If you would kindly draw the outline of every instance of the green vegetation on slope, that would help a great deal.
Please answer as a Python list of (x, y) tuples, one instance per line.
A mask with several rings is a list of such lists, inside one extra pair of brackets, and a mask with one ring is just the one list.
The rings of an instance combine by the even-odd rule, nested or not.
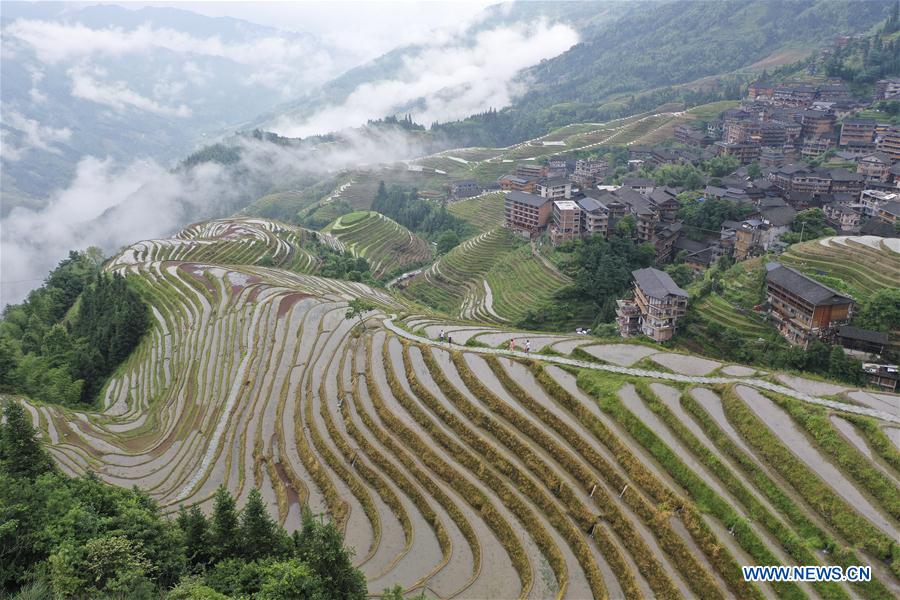
[(258, 490), (251, 490), (245, 508), (238, 510), (228, 490), (219, 487), (210, 519), (196, 507), (181, 510), (176, 522), (163, 517), (156, 502), (143, 492), (111, 486), (91, 475), (73, 479), (58, 472), (38, 441), (26, 412), (17, 402), (8, 402), (4, 409), (5, 422), (0, 429), (0, 594), (22, 592), (35, 597), (74, 598), (199, 598), (220, 599), (253, 597), (280, 600), (299, 598), (329, 598), (362, 599), (368, 595), (363, 574), (352, 567), (339, 530), (304, 510), (301, 527), (290, 536), (270, 518)]
[(376, 279), (383, 279), (410, 269), (427, 261), (431, 255), (427, 242), (411, 232), (405, 227), (385, 216), (374, 211), (349, 213), (338, 218), (324, 230), (343, 243), (351, 254), (364, 259), (368, 262)]
[(98, 261), (87, 254), (72, 252), (49, 276), (42, 287), (31, 292), (23, 304), (7, 306), (0, 322), (0, 386), (42, 401), (70, 406), (91, 404), (108, 376), (135, 348), (149, 325), (148, 307), (122, 276), (101, 274)]
[(490, 193), (480, 196), (459, 200), (450, 204), (447, 209), (451, 214), (467, 222), (480, 233), (493, 229), (502, 225), (505, 217), (504, 206), (504, 193)]
[(464, 318), (512, 322), (520, 320), (530, 311), (549, 304), (560, 291), (570, 286), (570, 279), (531, 254), (530, 248), (506, 229), (496, 228), (464, 242), (439, 259), (433, 266), (412, 280), (404, 291), (405, 295), (427, 306)]
[(682, 99), (692, 104), (737, 97), (739, 81), (733, 81), (716, 91), (714, 84), (701, 91), (677, 90), (676, 85), (745, 68), (787, 47), (815, 47), (832, 41), (834, 35), (865, 31), (886, 17), (894, 2), (886, 0), (874, 2), (831, 2), (824, 0), (805, 0), (801, 2), (775, 2), (759, 0), (745, 2), (685, 1), (657, 3), (651, 7), (642, 2), (629, 8), (622, 17), (584, 29), (581, 42), (566, 52), (526, 71), (530, 90), (510, 108), (478, 115), (463, 121), (441, 125), (437, 128), (457, 139), (480, 145), (506, 145), (540, 135), (560, 126), (576, 122), (597, 122), (646, 110), (668, 101)]

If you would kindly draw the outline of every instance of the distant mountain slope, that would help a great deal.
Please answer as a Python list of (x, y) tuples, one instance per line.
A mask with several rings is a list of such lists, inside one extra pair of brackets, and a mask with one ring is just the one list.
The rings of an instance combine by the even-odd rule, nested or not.
[[(811, 48), (829, 44), (835, 35), (861, 33), (887, 18), (893, 3), (889, 0), (862, 2), (835, 0), (755, 0), (751, 1), (687, 0), (672, 2), (637, 2), (619, 18), (590, 26), (582, 31), (582, 41), (566, 52), (527, 70), (520, 77), (529, 90), (508, 109), (443, 127), (443, 132), (464, 143), (504, 145), (539, 135), (552, 128), (574, 122), (600, 121), (649, 108), (672, 98), (653, 97), (647, 106), (629, 105), (633, 94), (648, 90), (685, 83), (709, 76), (725, 74), (749, 66), (785, 48)], [(622, 101), (620, 106), (603, 104), (613, 98)]]
[[(482, 106), (500, 110), (440, 127), (455, 145), (505, 145), (527, 139), (571, 122), (600, 121), (651, 108), (673, 98), (661, 94), (638, 105), (630, 97), (640, 92), (682, 84), (710, 76), (723, 75), (753, 64), (786, 49), (810, 49), (829, 44), (836, 34), (865, 32), (888, 16), (892, 1), (853, 2), (848, 0), (657, 1), (640, 2), (520, 2), (487, 8), (484, 18), (465, 32), (459, 44), (473, 43), (481, 33), (511, 26), (536, 28), (540, 23), (562, 23), (578, 31), (579, 42), (568, 50), (523, 70), (512, 83), (517, 92), (510, 106)], [(421, 45), (397, 49), (366, 65), (351, 70), (322, 87), (320, 91), (284, 105), (256, 122), (262, 126), (284, 127), (284, 123), (347, 106), (355, 95), (388, 82), (416, 80), (408, 70), (426, 50)], [(431, 97), (463, 98), (465, 91), (452, 86), (414, 98), (399, 93), (392, 111), (411, 114), (414, 119), (429, 125)]]
[(35, 205), (52, 189), (68, 185), (79, 159), (87, 155), (125, 160), (148, 157), (169, 165), (218, 132), (233, 130), (238, 124), (342, 72), (353, 64), (345, 55), (309, 34), (287, 32), (230, 18), (210, 18), (179, 9), (146, 7), (136, 10), (106, 5), (82, 6), (59, 3), (4, 3), (2, 19), (2, 52), (3, 214), (18, 204)]

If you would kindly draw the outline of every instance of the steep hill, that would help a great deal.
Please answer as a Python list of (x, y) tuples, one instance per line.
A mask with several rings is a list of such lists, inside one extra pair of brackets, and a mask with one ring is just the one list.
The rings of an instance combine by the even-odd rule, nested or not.
[(865, 300), (880, 290), (897, 287), (900, 280), (900, 240), (879, 238), (874, 236), (838, 236), (792, 245), (778, 260), (810, 276), (821, 280), (828, 285), (844, 293), (848, 293), (858, 301)]
[[(503, 145), (545, 133), (551, 128), (579, 121), (600, 121), (648, 109), (661, 103), (692, 95), (690, 91), (665, 88), (711, 76), (722, 75), (750, 66), (785, 49), (814, 48), (830, 44), (834, 35), (865, 32), (888, 16), (892, 1), (857, 3), (826, 0), (725, 2), (709, 1), (658, 2), (650, 9), (646, 3), (636, 3), (620, 17), (583, 30), (581, 44), (524, 72), (522, 78), (529, 90), (506, 109), (444, 126), (441, 131), (456, 140)], [(723, 88), (714, 93), (736, 93)], [(652, 94), (639, 94), (651, 90), (659, 90)]]
[(464, 242), (443, 256), (424, 272), (411, 279), (403, 291), (404, 295), (427, 306), (461, 318), (500, 323), (516, 323), (530, 310), (538, 308), (551, 301), (554, 295), (570, 284), (570, 279), (552, 266), (533, 255), (530, 247), (504, 228), (495, 228)]
[(368, 261), (374, 277), (378, 279), (407, 270), (428, 261), (431, 257), (431, 251), (427, 242), (404, 227), (385, 216), (373, 211), (351, 212), (339, 217), (322, 231), (330, 234), (342, 243), (349, 252)]
[[(722, 2), (715, 0), (648, 1), (644, 2), (523, 2), (486, 11), (486, 18), (467, 33), (470, 38), (490, 27), (510, 23), (533, 24), (542, 18), (566, 24), (579, 31), (579, 44), (522, 72), (517, 79), (525, 91), (513, 99), (511, 106), (438, 127), (437, 132), (450, 139), (449, 145), (506, 145), (547, 133), (550, 129), (575, 122), (595, 122), (633, 114), (671, 100), (738, 93), (737, 80), (717, 86), (711, 79), (703, 93), (668, 88), (708, 77), (720, 76), (760, 63), (782, 53), (830, 45), (835, 35), (865, 32), (888, 17), (892, 1), (855, 2), (839, 0), (763, 0)], [(351, 94), (381, 81), (400, 79), (404, 65), (422, 52), (422, 47), (400, 48), (364, 67), (352, 70), (323, 87), (319, 92), (280, 109), (280, 114), (311, 114), (325, 106), (340, 106)], [(415, 120), (425, 101), (410, 101), (394, 107), (395, 113), (410, 113)], [(458, 90), (447, 89), (444, 94), (451, 98)], [(277, 122), (277, 116), (270, 116), (268, 123)]]
[[(838, 388), (842, 402), (814, 397), (817, 383), (796, 378), (762, 379), (751, 369), (674, 353), (652, 346), (603, 342), (581, 336), (552, 336), (451, 322), (431, 314), (415, 315), (402, 299), (371, 287), (270, 268), (133, 256), (111, 262), (110, 269), (127, 275), (153, 307), (152, 331), (106, 386), (101, 410), (89, 413), (30, 403), (25, 404), (56, 462), (68, 474), (91, 472), (114, 485), (142, 487), (170, 513), (181, 504), (209, 507), (216, 487), (223, 483), (243, 504), (253, 486), (259, 488), (266, 504), (290, 530), (298, 526), (301, 506), (326, 514), (342, 528), (372, 591), (397, 584), (409, 591), (474, 598), (763, 597), (768, 594), (885, 598), (900, 592), (896, 551), (899, 453), (885, 435), (900, 419), (883, 408), (894, 398)], [(746, 564), (872, 564), (873, 583), (751, 585), (741, 579), (739, 565)], [(557, 354), (532, 354), (437, 343), (439, 329), (493, 347), (529, 338), (535, 353), (545, 346)], [(358, 318), (346, 315), (349, 300), (363, 298), (377, 307)]]

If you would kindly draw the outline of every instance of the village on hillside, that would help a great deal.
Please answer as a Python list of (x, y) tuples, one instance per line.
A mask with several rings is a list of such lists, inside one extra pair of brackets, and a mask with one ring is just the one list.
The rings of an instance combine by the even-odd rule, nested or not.
[[(663, 268), (674, 263), (687, 265), (697, 276), (724, 257), (737, 262), (760, 256), (775, 257), (792, 243), (830, 235), (896, 238), (900, 229), (900, 125), (877, 117), (894, 114), (900, 103), (900, 78), (882, 79), (875, 86), (874, 97), (863, 99), (853, 95), (847, 83), (833, 77), (817, 84), (789, 81), (776, 84), (765, 75), (749, 84), (742, 102), (709, 121), (696, 120), (678, 125), (670, 138), (652, 146), (630, 145), (614, 166), (601, 157), (559, 154), (543, 160), (527, 160), (517, 163), (491, 187), (504, 191), (505, 227), (526, 239), (547, 241), (554, 246), (591, 236), (611, 237), (620, 227), (628, 227), (635, 242), (651, 245), (657, 267), (633, 271), (633, 291), (617, 302), (616, 323), (622, 337), (644, 334), (658, 343), (672, 339), (687, 308), (687, 294)], [(900, 377), (896, 365), (877, 363), (889, 341), (889, 334), (850, 326), (855, 299), (774, 260), (767, 263), (765, 304), (757, 307), (789, 343), (805, 348), (813, 339), (837, 344), (871, 362), (864, 364), (870, 384), (896, 391)], [(685, 203), (741, 217), (722, 219), (714, 230), (689, 223), (679, 216)], [(482, 194), (486, 187), (472, 180), (459, 180), (449, 186), (450, 201)], [(712, 176), (691, 178), (691, 172), (701, 173), (698, 166), (714, 164)], [(680, 179), (690, 185), (669, 185), (667, 179)]]

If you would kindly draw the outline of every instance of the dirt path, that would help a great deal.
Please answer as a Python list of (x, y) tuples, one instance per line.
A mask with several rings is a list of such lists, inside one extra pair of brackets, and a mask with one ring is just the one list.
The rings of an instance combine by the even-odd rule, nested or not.
[[(645, 377), (686, 383), (709, 384), (726, 384), (737, 383), (778, 393), (801, 401), (819, 405), (845, 412), (864, 415), (891, 422), (900, 424), (900, 416), (877, 410), (824, 399), (800, 392), (788, 387), (755, 378), (713, 377), (691, 376), (665, 372), (603, 364), (556, 356), (492, 348), (472, 347), (460, 347), (468, 352), (536, 359), (546, 362), (617, 373), (640, 377)], [(385, 327), (400, 337), (431, 346), (440, 346), (439, 342), (413, 334), (397, 326), (393, 322), (397, 315), (392, 315), (383, 321)]]

